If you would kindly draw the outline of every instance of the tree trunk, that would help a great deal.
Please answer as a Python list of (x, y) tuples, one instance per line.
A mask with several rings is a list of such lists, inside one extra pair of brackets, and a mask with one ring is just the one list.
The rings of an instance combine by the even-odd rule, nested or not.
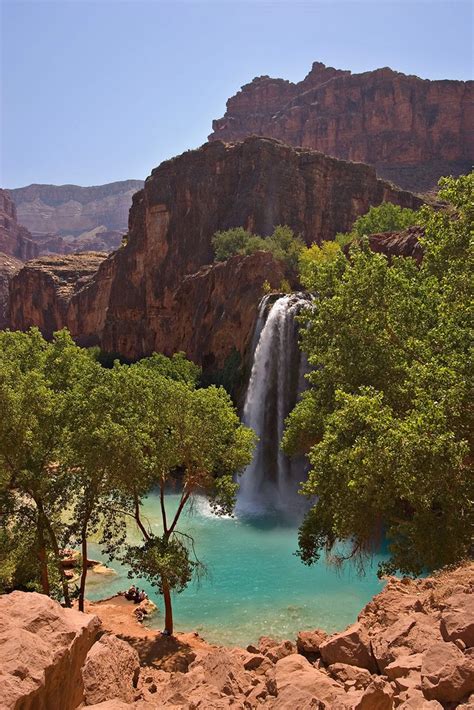
[(38, 556), (40, 571), (42, 589), (44, 594), (50, 596), (50, 587), (47, 563), (47, 557), (46, 546), (44, 536), (44, 530), (42, 517), (39, 515), (37, 528), (38, 536)]
[(88, 567), (88, 552), (87, 539), (85, 531), (83, 531), (81, 546), (82, 558), (82, 567), (78, 600), (78, 605), (79, 611), (84, 612), (85, 589)]
[(169, 635), (173, 635), (173, 617), (171, 597), (168, 581), (166, 579), (162, 579), (162, 586), (163, 594), (165, 609), (165, 630)]
[(65, 576), (64, 569), (61, 563), (61, 559), (58, 542), (53, 527), (45, 514), (41, 505), (37, 503), (38, 508), (43, 520), (49, 536), (53, 550), (60, 575), (65, 605), (67, 607), (72, 607), (67, 580)]

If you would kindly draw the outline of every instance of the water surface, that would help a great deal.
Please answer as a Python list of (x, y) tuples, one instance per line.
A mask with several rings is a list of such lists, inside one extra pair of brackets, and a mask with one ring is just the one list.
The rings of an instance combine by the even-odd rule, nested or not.
[[(229, 518), (218, 518), (212, 515), (205, 501), (197, 498), (191, 513), (183, 516), (180, 528), (194, 537), (197, 554), (208, 567), (208, 576), (197, 586), (194, 582), (182, 593), (174, 596), (175, 631), (197, 630), (206, 640), (215, 643), (244, 646), (255, 641), (262, 635), (278, 638), (294, 638), (298, 630), (320, 628), (330, 632), (341, 629), (355, 621), (360, 610), (383, 586), (376, 576), (376, 567), (380, 557), (375, 558), (365, 577), (358, 577), (353, 568), (348, 568), (342, 573), (330, 568), (322, 561), (309, 569), (293, 554), (297, 548), (297, 524), (275, 515)], [(116, 563), (110, 563), (119, 574), (111, 576), (90, 575), (87, 593), (89, 598), (96, 600), (113, 594), (128, 587), (127, 570)], [(145, 506), (145, 512), (154, 532), (160, 533), (159, 499), (151, 495)], [(134, 580), (163, 610), (162, 598), (146, 581)], [(169, 512), (177, 507), (178, 495), (167, 495)], [(161, 612), (150, 625), (163, 628), (163, 616)], [(90, 556), (103, 558), (95, 545), (91, 545)], [(130, 530), (131, 537), (139, 539), (135, 531)]]

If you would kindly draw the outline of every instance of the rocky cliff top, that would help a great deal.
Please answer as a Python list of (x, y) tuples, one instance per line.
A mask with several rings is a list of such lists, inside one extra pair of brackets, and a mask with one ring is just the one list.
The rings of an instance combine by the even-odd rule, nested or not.
[(474, 703), (474, 564), (468, 564), (423, 580), (390, 579), (384, 589), (361, 612), (357, 621), (344, 631), (330, 635), (318, 629), (299, 632), (296, 642), (261, 638), (258, 644), (245, 649), (208, 646), (197, 634), (179, 634), (169, 639), (133, 621), (133, 607), (129, 606), (127, 621), (124, 601), (111, 599), (87, 607), (100, 617), (106, 634), (99, 637), (98, 617), (64, 609), (42, 594), (17, 592), (0, 597), (0, 674), (3, 708), (58, 708), (72, 710), (80, 705), (103, 710), (159, 710), (169, 708), (220, 710), (226, 708), (284, 710), (390, 710), (396, 707), (402, 710), (471, 709)]
[(440, 176), (468, 172), (474, 159), (474, 103), (474, 82), (447, 80), (432, 81), (394, 71), (388, 67), (357, 74), (328, 67), (317, 61), (302, 82), (294, 83), (265, 76), (255, 78), (227, 101), (225, 116), (214, 121), (210, 140), (237, 141), (252, 134), (277, 138), (291, 145), (309, 147), (340, 158), (363, 162), (376, 166), (378, 174), (408, 189), (424, 192), (435, 187)]
[(234, 351), (244, 359), (251, 336), (264, 280), (277, 289), (286, 272), (284, 267), (267, 254), (235, 260), (200, 271), (213, 263), (212, 235), (217, 231), (240, 226), (261, 235), (270, 235), (278, 224), (287, 224), (308, 243), (334, 238), (336, 232), (349, 230), (357, 216), (385, 200), (410, 208), (420, 207), (421, 199), (377, 178), (373, 167), (339, 160), (305, 148), (294, 148), (274, 139), (250, 137), (242, 142), (228, 144), (216, 141), (162, 163), (147, 179), (144, 188), (133, 196), (127, 244), (105, 260), (97, 273), (80, 289), (74, 289), (67, 305), (61, 295), (59, 306), (53, 292), (63, 286), (50, 277), (48, 289), (43, 288), (46, 262), (38, 262), (41, 268), (31, 264), (13, 279), (9, 321), (12, 327), (21, 329), (37, 324), (47, 335), (65, 324), (81, 344), (99, 344), (102, 349), (133, 360), (156, 351), (169, 354), (181, 349), (206, 368), (221, 369)]

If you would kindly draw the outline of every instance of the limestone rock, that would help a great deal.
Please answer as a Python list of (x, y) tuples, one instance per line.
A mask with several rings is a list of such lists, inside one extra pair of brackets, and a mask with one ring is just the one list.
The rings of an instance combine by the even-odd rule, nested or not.
[(371, 672), (375, 672), (376, 668), (375, 662), (370, 649), (370, 642), (367, 634), (359, 621), (342, 632), (329, 637), (327, 641), (323, 642), (319, 647), (322, 659), (327, 664), (342, 663), (368, 669)]
[(2, 709), (19, 708), (26, 710), (53, 708), (72, 710), (83, 700), (83, 689), (81, 669), (88, 652), (95, 640), (100, 626), (98, 618), (70, 609), (64, 609), (59, 604), (44, 595), (33, 592), (27, 593), (17, 591), (0, 596), (0, 684), (2, 699)]
[(210, 140), (236, 141), (252, 135), (273, 137), (291, 145), (307, 147), (336, 157), (375, 165), (379, 174), (408, 189), (423, 190), (435, 187), (439, 176), (469, 171), (474, 157), (474, 139), (469, 127), (474, 123), (472, 111), (474, 82), (470, 81), (429, 81), (397, 72), (387, 67), (359, 74), (338, 70), (315, 61), (312, 69), (303, 81), (294, 83), (265, 76), (256, 78), (228, 100), (225, 116), (213, 122), (213, 133), (209, 136)]
[(134, 698), (134, 692), (137, 685), (140, 668), (138, 654), (129, 644), (113, 635), (104, 635), (91, 649), (87, 655), (82, 672), (86, 705), (93, 705), (114, 698), (118, 698), (126, 702), (132, 702)]
[(474, 659), (467, 657), (452, 643), (442, 643), (434, 643), (424, 654), (421, 670), (422, 688), (425, 698), (437, 700), (443, 703), (460, 701), (474, 691)]

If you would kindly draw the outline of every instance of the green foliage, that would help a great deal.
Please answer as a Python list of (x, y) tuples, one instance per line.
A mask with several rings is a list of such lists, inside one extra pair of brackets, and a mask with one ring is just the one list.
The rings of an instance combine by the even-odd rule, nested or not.
[(206, 387), (212, 384), (223, 387), (230, 395), (234, 394), (240, 385), (242, 380), (242, 359), (238, 350), (234, 347), (226, 358), (222, 367), (208, 372), (202, 377), (201, 381), (202, 385)]
[[(309, 565), (325, 551), (341, 562), (349, 555), (361, 559), (375, 547), (383, 532), (388, 536), (390, 559), (379, 571), (415, 574), (458, 561), (469, 554), (474, 520), (472, 503), (474, 492), (470, 453), (472, 366), (471, 348), (472, 288), (473, 174), (462, 178), (442, 180), (441, 198), (451, 203), (451, 210), (437, 212), (425, 206), (417, 216), (417, 222), (425, 228), (423, 263), (419, 269), (412, 259), (393, 259), (390, 267), (385, 257), (371, 252), (364, 243), (351, 249), (350, 260), (335, 252), (328, 260), (321, 251), (303, 260), (303, 281), (316, 295), (303, 316), (302, 344), (314, 369), (309, 376), (310, 388), (289, 417), (283, 443), (287, 452), (308, 451), (312, 470), (301, 492), (316, 501), (300, 529), (299, 555)], [(349, 552), (340, 544), (347, 539), (353, 541)]]
[(284, 278), (285, 279), (282, 279), (280, 283), (279, 290), (281, 293), (288, 294), (292, 292), (292, 289), (290, 284), (288, 280)]
[[(240, 423), (229, 396), (221, 386), (196, 389), (201, 370), (179, 353), (170, 358), (156, 354), (130, 366), (116, 361), (107, 369), (97, 362), (97, 352), (78, 348), (65, 330), (55, 334), (52, 343), (47, 343), (36, 328), (26, 333), (0, 332), (0, 504), (2, 513), (0, 533), (0, 589), (41, 588), (46, 594), (57, 595), (58, 580), (67, 605), (71, 599), (60, 560), (62, 548), (80, 545), (83, 561), (78, 604), (83, 608), (87, 565), (87, 539), (94, 534), (108, 556), (131, 560), (132, 570), (158, 582), (165, 596), (168, 629), (172, 629), (170, 591), (180, 591), (199, 568), (198, 560), (189, 558), (188, 548), (194, 550), (192, 541), (186, 546), (177, 525), (182, 511), (194, 494), (206, 495), (217, 514), (231, 513), (238, 487), (232, 476), (242, 470), (251, 460), (255, 435)], [(163, 534), (159, 539), (148, 531), (140, 518), (143, 499), (157, 486), (162, 497)], [(169, 482), (181, 486), (181, 503), (172, 520), (168, 520), (164, 500)], [(143, 537), (143, 546), (129, 546), (126, 539), (126, 520), (133, 517)]]
[(268, 251), (277, 259), (284, 262), (291, 269), (296, 270), (300, 253), (304, 247), (302, 239), (294, 234), (288, 226), (278, 225), (271, 236), (264, 238), (253, 234), (240, 227), (218, 232), (211, 238), (217, 261), (223, 261), (237, 254), (248, 255), (260, 251)]
[(263, 283), (262, 288), (264, 295), (267, 295), (272, 292), (273, 289), (272, 289), (271, 285), (268, 280), (265, 280)]
[(418, 212), (410, 209), (401, 207), (388, 202), (384, 202), (376, 207), (372, 206), (366, 214), (357, 218), (350, 232), (336, 234), (335, 241), (342, 247), (360, 239), (364, 236), (381, 232), (396, 231), (405, 229), (411, 226), (419, 224)]

